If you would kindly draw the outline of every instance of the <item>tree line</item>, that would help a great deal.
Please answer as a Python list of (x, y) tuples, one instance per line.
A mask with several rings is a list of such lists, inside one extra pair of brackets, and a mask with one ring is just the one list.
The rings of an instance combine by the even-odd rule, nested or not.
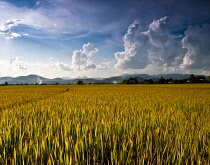
[(192, 74), (188, 77), (190, 78), (182, 79), (174, 79), (172, 78), (166, 79), (161, 76), (160, 78), (156, 80), (150, 79), (145, 79), (144, 81), (140, 82), (138, 81), (137, 77), (133, 78), (133, 77), (128, 78), (130, 79), (124, 80), (123, 79), (122, 84), (179, 84), (196, 83), (210, 83), (210, 75), (207, 79), (205, 76), (196, 76), (193, 74)]

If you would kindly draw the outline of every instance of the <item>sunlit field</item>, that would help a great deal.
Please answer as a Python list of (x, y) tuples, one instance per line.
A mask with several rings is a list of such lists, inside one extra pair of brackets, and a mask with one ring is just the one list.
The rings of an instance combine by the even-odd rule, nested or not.
[(157, 164), (210, 164), (210, 84), (200, 84), (192, 85), (189, 84), (185, 85), (80, 85), (39, 86), (17, 87), (0, 87), (0, 164), (32, 165), (39, 164), (81, 165), (84, 164), (111, 164), (115, 165), (128, 164), (146, 164), (144, 165)]

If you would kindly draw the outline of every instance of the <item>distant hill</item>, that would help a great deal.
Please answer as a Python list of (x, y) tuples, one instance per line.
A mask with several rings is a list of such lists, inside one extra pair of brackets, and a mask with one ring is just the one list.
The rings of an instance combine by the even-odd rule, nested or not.
[(161, 76), (166, 79), (172, 78), (177, 80), (189, 78), (190, 74), (160, 74), (156, 75), (140, 74), (123, 74), (123, 75), (106, 78), (97, 79), (95, 78), (88, 78), (84, 77), (72, 79), (70, 77), (69, 79), (65, 78), (58, 78), (50, 79), (42, 77), (38, 75), (35, 75), (31, 74), (33, 75), (14, 77), (1, 77), (0, 80), (0, 84), (4, 84), (6, 82), (10, 84), (53, 84), (57, 83), (62, 84), (75, 84), (80, 80), (84, 82), (85, 83), (120, 83), (124, 80), (128, 79), (131, 77), (136, 77), (139, 82), (141, 82), (145, 80), (146, 79), (158, 80)]
[(189, 78), (191, 74), (159, 74), (152, 77), (158, 78), (162, 77), (161, 76), (166, 79), (173, 78), (173, 79), (177, 79), (177, 80)]

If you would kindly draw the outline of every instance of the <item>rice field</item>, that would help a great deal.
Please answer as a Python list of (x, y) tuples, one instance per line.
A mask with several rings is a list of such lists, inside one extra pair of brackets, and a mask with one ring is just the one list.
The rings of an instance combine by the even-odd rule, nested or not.
[(153, 165), (166, 164), (190, 164), (205, 165), (210, 164), (210, 84), (167, 85), (80, 85), (38, 86), (12, 87), (0, 87), (0, 164), (5, 165), (9, 164), (16, 165), (36, 165), (40, 164), (59, 165), (107, 164), (114, 165), (137, 164)]

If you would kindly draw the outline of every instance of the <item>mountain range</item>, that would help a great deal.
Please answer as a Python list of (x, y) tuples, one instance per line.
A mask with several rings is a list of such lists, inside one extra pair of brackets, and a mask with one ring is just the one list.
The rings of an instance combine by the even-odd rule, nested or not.
[(75, 84), (79, 81), (83, 81), (85, 83), (118, 83), (122, 82), (122, 81), (130, 78), (131, 77), (136, 77), (139, 82), (141, 82), (145, 80), (146, 79), (151, 79), (155, 81), (159, 79), (161, 76), (166, 79), (172, 78), (177, 80), (189, 78), (190, 74), (160, 74), (156, 75), (140, 74), (123, 74), (123, 75), (106, 78), (93, 78), (81, 77), (72, 79), (62, 78), (58, 78), (50, 79), (42, 77), (43, 76), (35, 75), (32, 74), (27, 76), (11, 77), (0, 77), (0, 84), (3, 84), (7, 82), (9, 84), (52, 84), (58, 83), (61, 84)]

